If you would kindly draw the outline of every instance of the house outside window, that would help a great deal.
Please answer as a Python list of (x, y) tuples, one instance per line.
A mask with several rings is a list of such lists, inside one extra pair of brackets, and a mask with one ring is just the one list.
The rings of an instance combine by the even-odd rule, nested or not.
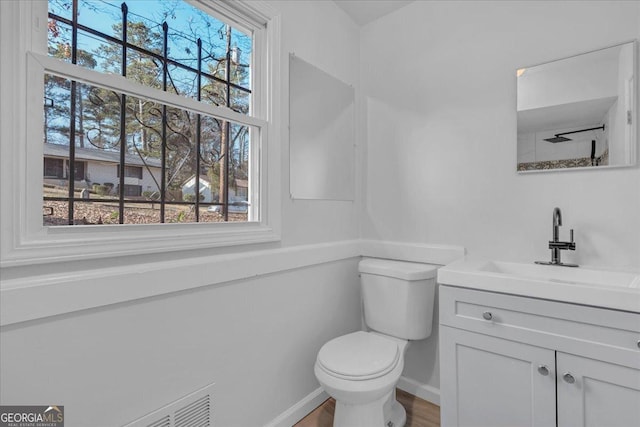
[[(131, 5), (109, 1), (25, 0), (18, 2), (0, 2), (0, 36), (2, 40), (0, 95), (3, 123), (0, 129), (3, 173), (2, 192), (17, 202), (2, 206), (1, 266), (8, 266), (275, 241), (280, 238), (279, 128), (271, 125), (279, 114), (279, 15), (264, 1), (189, 0), (178, 1), (146, 2), (131, 1)], [(192, 177), (207, 176), (219, 200), (200, 203), (200, 198), (182, 199), (182, 185)], [(230, 212), (229, 206), (236, 204), (234, 189), (237, 179), (248, 181), (244, 213)], [(193, 19), (174, 8), (174, 13), (156, 12), (170, 3), (192, 7)], [(117, 176), (118, 165), (142, 168), (142, 177)], [(187, 31), (183, 23), (195, 23), (195, 17), (211, 24), (206, 31)], [(96, 219), (87, 215), (87, 207), (94, 212), (108, 206), (108, 213), (101, 212)], [(224, 53), (206, 44), (205, 39), (217, 39)], [(111, 11), (97, 20), (98, 6)], [(121, 227), (117, 224), (148, 224), (144, 227)], [(223, 211), (210, 216), (211, 205)], [(58, 178), (54, 184), (45, 180), (51, 176)], [(139, 210), (154, 214), (139, 216)]]

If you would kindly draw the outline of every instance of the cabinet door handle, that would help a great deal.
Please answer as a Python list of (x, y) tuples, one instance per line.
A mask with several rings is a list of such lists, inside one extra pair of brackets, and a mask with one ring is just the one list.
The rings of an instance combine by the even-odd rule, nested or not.
[(487, 311), (485, 311), (484, 313), (483, 311), (482, 317), (486, 320), (492, 320), (493, 316), (491, 312)]
[(575, 383), (575, 379), (573, 375), (570, 373), (568, 372), (563, 375), (563, 377), (564, 381), (570, 384), (571, 384)]
[(544, 376), (548, 376), (550, 372), (548, 367), (545, 365), (539, 365), (538, 370), (539, 373)]

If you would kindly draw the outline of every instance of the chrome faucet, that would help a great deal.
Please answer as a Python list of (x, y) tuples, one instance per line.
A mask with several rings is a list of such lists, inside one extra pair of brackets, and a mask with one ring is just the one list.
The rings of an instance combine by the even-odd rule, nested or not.
[(562, 224), (562, 216), (560, 208), (555, 207), (553, 212), (552, 227), (552, 239), (549, 243), (549, 249), (551, 249), (551, 261), (547, 262), (543, 261), (535, 261), (536, 264), (553, 265), (571, 267), (578, 267), (578, 264), (564, 263), (561, 260), (561, 250), (575, 250), (576, 246), (574, 240), (574, 236), (573, 229), (570, 230), (570, 242), (564, 242), (559, 240), (559, 229)]

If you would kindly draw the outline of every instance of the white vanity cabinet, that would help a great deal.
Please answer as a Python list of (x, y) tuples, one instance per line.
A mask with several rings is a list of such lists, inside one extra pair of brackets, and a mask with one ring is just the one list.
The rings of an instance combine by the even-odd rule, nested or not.
[(635, 427), (640, 425), (640, 314), (537, 299), (442, 285), (440, 291), (441, 426), (445, 427), (458, 426), (559, 426), (605, 426)]
[(640, 369), (559, 352), (556, 354), (558, 376), (557, 380), (558, 426), (640, 426)]
[[(521, 343), (493, 337), (441, 325), (440, 331), (441, 359), (441, 426), (485, 426), (489, 427), (514, 426), (555, 426), (555, 358), (554, 351)], [(535, 374), (539, 365), (547, 368), (546, 375)]]

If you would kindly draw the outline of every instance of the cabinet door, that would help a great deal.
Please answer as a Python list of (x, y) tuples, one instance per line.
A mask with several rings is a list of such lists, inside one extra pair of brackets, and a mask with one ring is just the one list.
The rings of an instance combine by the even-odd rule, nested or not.
[(547, 427), (556, 425), (555, 366), (555, 352), (550, 350), (445, 326), (441, 326), (440, 333), (441, 359), (441, 421), (443, 427), (463, 426), (486, 427), (515, 426), (543, 426)]
[(617, 427), (640, 426), (640, 370), (610, 363), (558, 352), (557, 361), (558, 427), (564, 427), (572, 426)]

